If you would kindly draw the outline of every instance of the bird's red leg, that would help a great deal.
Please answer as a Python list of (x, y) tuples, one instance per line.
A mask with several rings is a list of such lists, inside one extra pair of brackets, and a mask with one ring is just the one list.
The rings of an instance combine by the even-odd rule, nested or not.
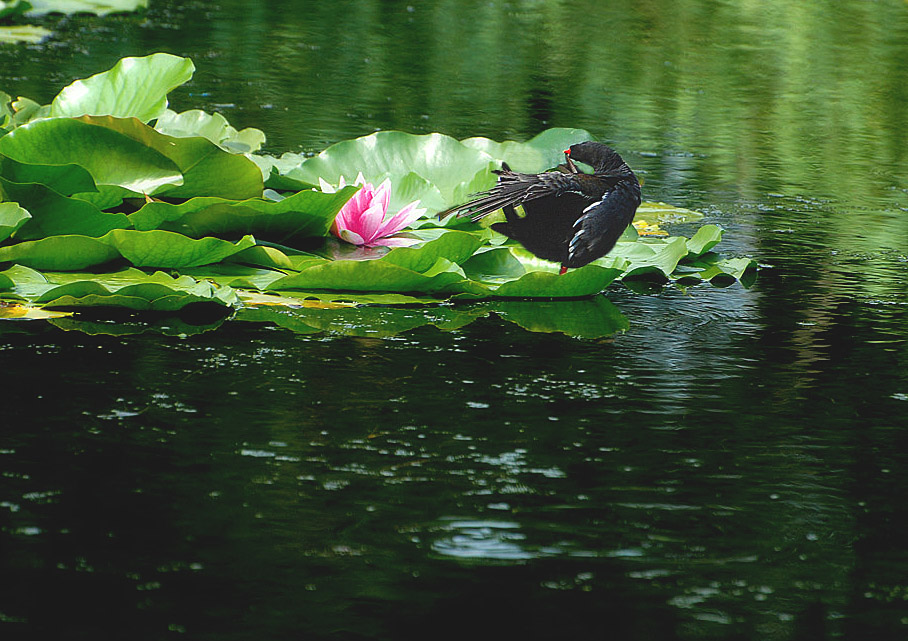
[(562, 265), (559, 272), (559, 275), (563, 275), (567, 272), (568, 268), (567, 266)]

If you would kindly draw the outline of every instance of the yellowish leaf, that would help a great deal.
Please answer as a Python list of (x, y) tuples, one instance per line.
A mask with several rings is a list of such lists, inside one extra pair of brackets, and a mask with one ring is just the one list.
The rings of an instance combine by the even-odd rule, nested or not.
[(0, 302), (0, 319), (13, 319), (28, 320), (58, 318), (62, 317), (71, 316), (73, 312), (67, 312), (47, 310), (39, 307), (35, 307), (16, 303)]

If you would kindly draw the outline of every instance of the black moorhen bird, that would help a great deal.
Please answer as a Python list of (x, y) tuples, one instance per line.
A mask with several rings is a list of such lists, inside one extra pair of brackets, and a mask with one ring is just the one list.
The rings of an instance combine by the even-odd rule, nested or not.
[[(475, 194), (472, 200), (439, 213), (439, 219), (457, 211), (458, 217), (470, 216), (474, 222), (499, 209), (503, 209), (507, 221), (491, 224), (492, 229), (517, 241), (533, 254), (541, 258), (561, 263), (561, 275), (569, 268), (581, 267), (611, 251), (620, 235), (631, 223), (641, 200), (641, 188), (638, 179), (619, 154), (605, 144), (589, 141), (576, 144), (564, 151), (566, 162), (556, 170), (537, 174), (515, 173), (505, 164), (495, 172), (499, 177), (496, 185), (487, 191)], [(593, 168), (594, 174), (582, 173), (573, 161), (584, 162)], [(524, 216), (517, 215), (515, 205), (523, 206)]]

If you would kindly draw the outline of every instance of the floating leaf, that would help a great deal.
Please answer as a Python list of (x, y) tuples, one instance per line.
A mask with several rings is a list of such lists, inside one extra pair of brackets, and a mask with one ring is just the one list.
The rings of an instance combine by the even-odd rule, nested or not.
[(400, 266), (380, 261), (326, 261), (308, 268), (298, 273), (282, 277), (271, 284), (270, 289), (278, 290), (287, 289), (323, 289), (361, 291), (410, 292), (440, 292), (454, 283), (462, 281), (464, 277), (455, 264), (440, 258), (438, 263), (425, 273), (415, 272)]
[(647, 236), (666, 237), (670, 234), (661, 228), (657, 223), (650, 223), (644, 220), (634, 220), (632, 224), (637, 232), (638, 236)]
[(638, 208), (635, 215), (635, 221), (645, 221), (652, 225), (674, 224), (681, 223), (692, 222), (703, 218), (703, 214), (699, 212), (660, 202), (643, 202)]
[(720, 242), (724, 231), (719, 227), (715, 225), (704, 225), (697, 230), (693, 237), (686, 241), (689, 258), (694, 258), (703, 254), (711, 250), (714, 246)]
[[(1, 135), (12, 129), (27, 123), (33, 119), (46, 117), (49, 110), (49, 105), (41, 105), (34, 101), (27, 98), (20, 97), (11, 102), (5, 110), (7, 114), (3, 117)], [(4, 97), (8, 98), (7, 94), (0, 94), (0, 97)], [(12, 117), (8, 116), (11, 109)]]
[(137, 230), (165, 229), (196, 237), (211, 235), (229, 236), (252, 233), (259, 237), (276, 242), (285, 242), (291, 239), (313, 236), (325, 236), (339, 210), (357, 189), (351, 186), (335, 194), (330, 194), (312, 191), (303, 191), (276, 202), (258, 198), (239, 201), (219, 198), (192, 198), (180, 204), (173, 204), (162, 202), (150, 202), (128, 217)]
[[(72, 83), (61, 91), (51, 103), (50, 112), (51, 117), (73, 117), (85, 115), (109, 115), (119, 117), (134, 117), (145, 123), (161, 115), (167, 107), (166, 95), (174, 88), (183, 84), (191, 78), (195, 68), (191, 60), (164, 53), (156, 53), (145, 57), (129, 57), (121, 59), (112, 69)], [(83, 5), (114, 4), (84, 2)]]
[[(437, 198), (432, 198), (433, 189), (440, 193), (444, 203), (454, 203), (475, 190), (477, 174), (481, 177), (486, 187), (494, 182), (492, 159), (484, 152), (466, 147), (454, 138), (437, 133), (422, 135), (415, 135), (397, 131), (384, 131), (333, 145), (316, 156), (303, 160), (299, 166), (283, 173), (292, 178), (314, 184), (321, 178), (336, 185), (342, 175), (350, 182), (361, 172), (366, 180), (376, 185), (388, 177), (392, 182), (391, 210), (396, 210), (416, 198), (427, 199), (422, 205), (436, 207), (441, 204)], [(411, 173), (421, 178), (423, 182), (413, 179)]]
[(53, 164), (32, 164), (22, 163), (5, 156), (0, 156), (0, 176), (10, 181), (18, 183), (39, 183), (53, 188), (55, 192), (67, 196), (82, 192), (95, 192), (97, 188), (90, 173), (81, 166), (74, 164), (57, 165)]
[(65, 197), (44, 185), (34, 183), (26, 184), (14, 183), (0, 177), (0, 195), (6, 200), (15, 201), (27, 207), (31, 216), (16, 232), (17, 239), (32, 240), (54, 235), (73, 234), (97, 237), (103, 235), (113, 229), (130, 227), (129, 219), (123, 214), (104, 213), (92, 204), (78, 199)]
[(155, 192), (170, 197), (183, 197), (187, 198), (207, 196), (234, 199), (243, 199), (261, 196), (264, 188), (260, 171), (247, 157), (227, 152), (203, 137), (179, 138), (165, 135), (133, 118), (87, 117), (78, 119), (89, 124), (115, 131), (168, 158), (178, 167), (183, 177), (183, 182), (173, 182)]
[(276, 248), (258, 245), (244, 250), (233, 255), (224, 260), (248, 266), (262, 267), (274, 270), (294, 270), (294, 264), (288, 256)]
[(685, 271), (673, 275), (679, 282), (684, 283), (703, 281), (708, 281), (718, 286), (727, 286), (737, 281), (741, 282), (743, 286), (748, 287), (752, 284), (756, 273), (757, 262), (749, 258), (736, 258), (724, 259), (713, 253), (709, 252), (693, 260), (684, 262)]
[(136, 193), (151, 193), (166, 185), (178, 185), (183, 183), (183, 176), (177, 164), (160, 152), (111, 128), (80, 119), (53, 118), (33, 122), (19, 127), (0, 139), (0, 153), (20, 163), (32, 165), (77, 165), (87, 170), (97, 185), (110, 185), (122, 187)]
[(108, 274), (52, 273), (41, 273), (19, 265), (3, 272), (14, 284), (13, 292), (32, 304), (50, 307), (85, 307), (110, 306), (141, 310), (174, 311), (194, 303), (213, 303), (224, 306), (236, 304), (238, 299), (234, 290), (205, 281), (200, 281), (187, 276), (174, 277), (162, 272), (148, 273), (132, 267)]
[(0, 301), (0, 320), (45, 320), (53, 318), (58, 318), (71, 315), (71, 312), (67, 312), (47, 310), (40, 307)]
[(239, 298), (245, 307), (302, 307), (324, 309), (335, 309), (340, 308), (357, 307), (356, 303), (349, 301), (323, 301), (317, 298), (284, 296), (276, 294), (265, 294), (257, 292), (247, 292), (239, 292)]
[(31, 8), (31, 4), (30, 4), (24, 0), (0, 0), (0, 19), (24, 14), (27, 10)]
[(458, 265), (468, 260), (483, 242), (483, 235), (451, 230), (439, 235), (434, 239), (418, 247), (404, 247), (396, 248), (387, 253), (381, 260), (387, 263), (398, 265), (417, 272), (425, 272), (431, 269), (439, 259), (444, 259)]
[(0, 261), (11, 261), (37, 269), (60, 270), (79, 270), (91, 266), (100, 265), (119, 257), (119, 252), (99, 239), (86, 236), (53, 236), (39, 240), (24, 242), (0, 248)]
[(614, 250), (610, 253), (609, 258), (624, 258), (630, 262), (623, 278), (655, 277), (664, 280), (673, 272), (682, 258), (687, 255), (686, 238), (677, 237), (654, 242), (618, 242)]
[(52, 35), (52, 31), (39, 26), (29, 25), (15, 25), (13, 26), (0, 26), (0, 43), (16, 43), (21, 42), (34, 43), (38, 43)]
[(101, 16), (117, 12), (131, 12), (148, 6), (148, 0), (26, 0), (31, 7), (26, 15), (39, 15), (49, 13), (63, 13), (67, 14), (84, 13), (91, 13)]
[(560, 275), (555, 273), (538, 271), (530, 272), (515, 280), (503, 283), (494, 290), (494, 295), (498, 297), (521, 298), (564, 298), (592, 296), (602, 291), (613, 281), (621, 275), (621, 270), (590, 264)]
[(14, 112), (11, 106), (11, 97), (4, 92), (0, 91), (0, 136), (4, 135), (12, 128), (10, 127)]
[(215, 238), (192, 239), (176, 233), (164, 231), (143, 231), (116, 229), (99, 238), (77, 235), (62, 235), (0, 247), (0, 261), (13, 261), (36, 269), (66, 271), (74, 271), (101, 264), (122, 257), (136, 266), (156, 267), (178, 269), (215, 263), (255, 245), (255, 240), (249, 235), (235, 243)]
[(122, 256), (134, 265), (177, 269), (215, 263), (255, 245), (254, 239), (249, 235), (234, 243), (215, 238), (192, 239), (177, 233), (157, 230), (151, 231), (121, 230), (113, 231), (103, 237), (104, 241), (115, 247)]
[(564, 150), (574, 144), (592, 139), (591, 133), (583, 129), (561, 128), (552, 128), (544, 131), (528, 141), (524, 142), (509, 141), (497, 142), (481, 137), (468, 138), (462, 141), (465, 146), (482, 151), (498, 161), (507, 163), (514, 171), (528, 173), (538, 173), (555, 167), (564, 162)]
[[(184, 268), (180, 272), (198, 278), (239, 289), (263, 291), (267, 290), (273, 282), (285, 276), (287, 272), (270, 269), (265, 269), (243, 264), (235, 264), (229, 261), (192, 268)], [(255, 247), (244, 250), (233, 255), (229, 260), (238, 259), (248, 252), (259, 248)]]
[(0, 202), (0, 242), (4, 241), (21, 227), (31, 218), (31, 214), (26, 210), (21, 207), (15, 202)]
[(230, 125), (224, 116), (218, 113), (210, 114), (202, 110), (195, 109), (177, 113), (168, 109), (157, 118), (155, 129), (167, 135), (175, 137), (192, 137), (201, 136), (225, 149), (235, 153), (249, 153), (258, 151), (266, 139), (265, 135), (260, 129), (248, 128), (238, 131)]
[(515, 257), (509, 248), (501, 247), (476, 253), (462, 265), (465, 273), (471, 279), (489, 283), (500, 283), (518, 278), (527, 273), (527, 269), (521, 261)]

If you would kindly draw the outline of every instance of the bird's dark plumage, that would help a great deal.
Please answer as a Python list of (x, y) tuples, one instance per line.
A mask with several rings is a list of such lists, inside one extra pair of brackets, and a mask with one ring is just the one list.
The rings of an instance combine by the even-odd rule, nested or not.
[[(455, 212), (459, 217), (470, 216), (474, 222), (499, 209), (503, 209), (507, 221), (492, 224), (492, 229), (517, 241), (537, 257), (560, 263), (563, 271), (567, 268), (581, 267), (611, 251), (620, 235), (633, 220), (634, 214), (641, 201), (640, 185), (635, 175), (619, 154), (604, 144), (590, 141), (576, 144), (565, 151), (566, 163), (557, 170), (536, 174), (515, 173), (505, 164), (498, 172), (498, 183), (487, 191), (475, 194), (473, 200), (440, 213), (439, 218)], [(573, 161), (583, 162), (593, 168), (594, 174), (581, 173)], [(520, 217), (515, 208), (518, 204), (523, 207), (524, 215)]]

